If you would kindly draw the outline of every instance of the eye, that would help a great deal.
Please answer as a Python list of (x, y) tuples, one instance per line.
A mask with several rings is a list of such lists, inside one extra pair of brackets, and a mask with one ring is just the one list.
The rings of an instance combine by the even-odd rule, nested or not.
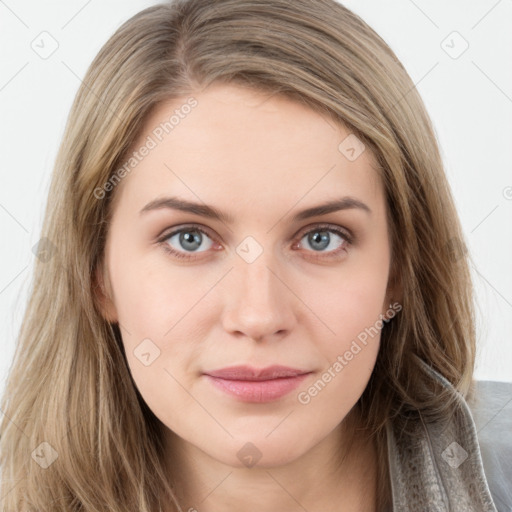
[[(207, 252), (209, 249), (220, 250), (222, 247), (212, 240), (207, 231), (198, 226), (186, 226), (163, 236), (158, 242), (162, 245), (165, 251), (178, 258), (191, 260), (195, 258), (194, 253)], [(292, 246), (293, 249), (301, 249), (301, 240), (305, 239), (307, 244), (313, 249), (307, 252), (319, 253), (321, 257), (334, 257), (344, 250), (354, 242), (354, 238), (349, 231), (337, 226), (329, 225), (319, 225), (308, 231), (303, 232), (300, 236), (299, 241)]]
[[(163, 246), (166, 251), (179, 258), (191, 258), (187, 253), (205, 252), (214, 245), (213, 241), (205, 230), (195, 226), (188, 226), (190, 227), (185, 227), (166, 235), (161, 239), (159, 241)], [(205, 244), (205, 240), (209, 240), (209, 242)]]
[[(303, 233), (300, 240), (305, 240), (307, 245), (311, 247), (313, 252), (324, 254), (328, 256), (334, 256), (344, 250), (353, 243), (353, 237), (345, 230), (339, 227), (330, 225), (320, 225)], [(298, 244), (294, 244), (293, 249), (300, 248), (300, 241)]]

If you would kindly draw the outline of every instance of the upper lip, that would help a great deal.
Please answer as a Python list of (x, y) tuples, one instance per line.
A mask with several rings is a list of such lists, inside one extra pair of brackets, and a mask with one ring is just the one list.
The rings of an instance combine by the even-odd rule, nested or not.
[(257, 381), (268, 380), (285, 377), (293, 377), (304, 374), (309, 373), (311, 371), (304, 370), (278, 365), (269, 366), (267, 367), (258, 369), (250, 366), (243, 365), (239, 366), (233, 366), (205, 372), (205, 374), (214, 377), (230, 380), (238, 380)]

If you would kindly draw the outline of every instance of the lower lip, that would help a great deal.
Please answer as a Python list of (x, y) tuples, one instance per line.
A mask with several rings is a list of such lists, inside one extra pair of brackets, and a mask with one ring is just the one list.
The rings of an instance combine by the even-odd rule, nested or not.
[(231, 380), (205, 375), (210, 382), (218, 388), (242, 401), (247, 402), (261, 403), (276, 400), (286, 395), (298, 387), (309, 374), (303, 374), (293, 377), (279, 378), (262, 381), (251, 381)]

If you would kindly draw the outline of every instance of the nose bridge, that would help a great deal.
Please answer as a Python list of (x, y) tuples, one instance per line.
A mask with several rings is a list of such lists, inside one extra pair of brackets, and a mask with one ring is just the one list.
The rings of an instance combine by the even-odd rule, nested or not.
[(239, 262), (236, 271), (236, 278), (241, 284), (242, 293), (240, 299), (244, 299), (248, 302), (255, 302), (254, 305), (260, 303), (265, 304), (267, 301), (272, 300), (276, 292), (279, 293), (276, 289), (275, 276), (270, 270), (273, 264), (261, 255), (259, 259), (251, 263)]
[(236, 264), (231, 276), (224, 321), (224, 327), (229, 331), (239, 331), (255, 339), (274, 334), (281, 331), (290, 329), (294, 317), (292, 308), (290, 292), (278, 276), (276, 261), (272, 256), (271, 251), (263, 251), (254, 261), (248, 262), (241, 258)]

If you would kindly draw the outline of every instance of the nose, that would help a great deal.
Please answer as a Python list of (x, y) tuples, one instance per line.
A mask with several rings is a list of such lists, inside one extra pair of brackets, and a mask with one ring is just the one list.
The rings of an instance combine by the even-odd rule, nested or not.
[(299, 301), (295, 297), (292, 291), (293, 287), (283, 278), (283, 274), (271, 259), (266, 257), (264, 252), (257, 260), (251, 263), (239, 260), (231, 273), (225, 289), (226, 297), (225, 307), (223, 315), (223, 326), (226, 332), (239, 337), (245, 337), (258, 341), (278, 339), (283, 337), (291, 331), (296, 321), (296, 316), (293, 308)]

